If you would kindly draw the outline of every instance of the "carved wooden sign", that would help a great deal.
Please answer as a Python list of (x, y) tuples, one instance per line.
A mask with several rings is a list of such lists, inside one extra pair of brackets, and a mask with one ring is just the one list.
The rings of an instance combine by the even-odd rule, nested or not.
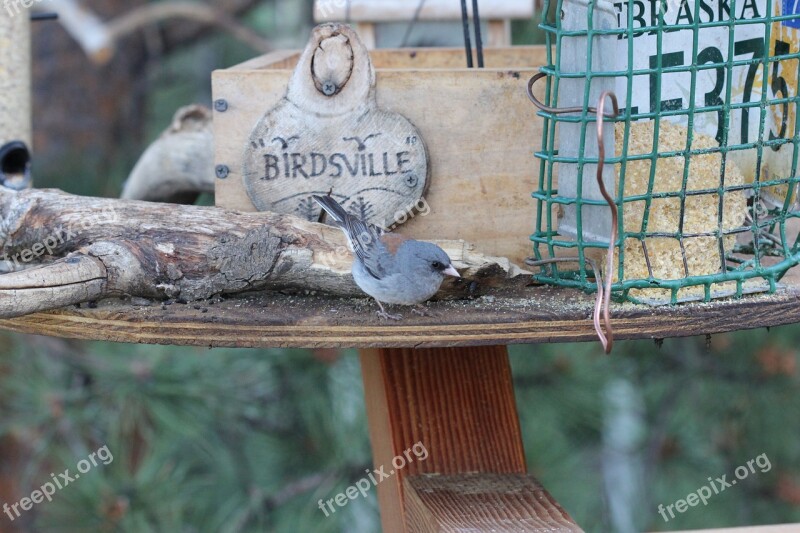
[(295, 214), (310, 220), (319, 220), (321, 208), (309, 197), (329, 193), (348, 209), (376, 225), (388, 228), (420, 200), (427, 187), (429, 172), (427, 148), (419, 132), (404, 116), (378, 108), (375, 93), (375, 72), (366, 49), (352, 29), (342, 24), (324, 24), (315, 28), (290, 81), (286, 96), (258, 122), (251, 134), (244, 156), (243, 177), (248, 194), (258, 210)]

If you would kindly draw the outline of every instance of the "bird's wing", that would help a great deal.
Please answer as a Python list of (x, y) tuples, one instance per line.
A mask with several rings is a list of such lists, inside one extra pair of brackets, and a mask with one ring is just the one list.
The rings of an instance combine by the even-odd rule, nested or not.
[(381, 229), (358, 218), (345, 211), (341, 205), (329, 196), (323, 197), (316, 195), (312, 197), (334, 220), (342, 229), (347, 237), (356, 256), (361, 262), (368, 273), (378, 280), (386, 275), (388, 266), (384, 257), (386, 251), (381, 241), (381, 237), (383, 233)]

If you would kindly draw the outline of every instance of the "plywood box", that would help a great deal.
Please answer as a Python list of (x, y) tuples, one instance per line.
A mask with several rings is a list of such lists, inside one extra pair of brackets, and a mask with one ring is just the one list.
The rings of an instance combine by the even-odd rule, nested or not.
[[(508, 257), (518, 263), (532, 254), (529, 237), (534, 230), (535, 203), (531, 197), (538, 175), (538, 164), (533, 152), (541, 148), (542, 120), (525, 94), (528, 80), (546, 60), (544, 46), (486, 49), (486, 69), (465, 69), (464, 49), (422, 49), (378, 50), (369, 52), (377, 74), (377, 99), (379, 107), (404, 115), (421, 131), (429, 152), (430, 184), (424, 198), (431, 211), (425, 216), (417, 215), (395, 231), (422, 239), (461, 239), (474, 243), (482, 253)], [(225, 104), (215, 105), (215, 165), (226, 165), (228, 176), (217, 180), (216, 201), (219, 206), (245, 211), (256, 210), (243, 184), (243, 160), (249, 137), (258, 121), (285, 95), (289, 80), (301, 53), (285, 51), (270, 54), (213, 74), (214, 100)]]

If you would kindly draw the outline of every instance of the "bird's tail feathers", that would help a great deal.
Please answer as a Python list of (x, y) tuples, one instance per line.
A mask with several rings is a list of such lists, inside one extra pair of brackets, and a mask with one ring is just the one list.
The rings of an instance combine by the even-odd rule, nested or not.
[(344, 224), (349, 214), (344, 209), (336, 200), (329, 196), (325, 196), (313, 195), (312, 197), (339, 225)]

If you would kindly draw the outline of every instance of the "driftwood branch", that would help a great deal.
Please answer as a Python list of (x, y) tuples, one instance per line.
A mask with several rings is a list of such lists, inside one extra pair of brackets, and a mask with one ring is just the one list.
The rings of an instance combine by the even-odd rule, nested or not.
[(182, 19), (197, 22), (222, 29), (258, 52), (265, 53), (272, 49), (270, 43), (251, 29), (239, 23), (227, 13), (219, 8), (199, 2), (173, 1), (146, 4), (107, 22), (102, 21), (97, 15), (78, 0), (60, 0), (51, 4), (37, 5), (37, 9), (57, 12), (62, 25), (79, 44), (90, 59), (99, 64), (105, 64), (112, 58), (117, 44), (126, 37), (151, 25), (173, 19)]
[[(29, 190), (17, 192), (0, 192), (0, 258), (13, 272), (0, 276), (0, 318), (8, 318), (109, 297), (132, 296), (153, 299), (177, 298), (189, 301), (260, 289), (318, 291), (339, 296), (363, 296), (354, 283), (349, 269), (353, 259), (339, 229), (290, 216), (271, 213), (243, 213), (213, 208), (71, 196), (57, 191)], [(523, 272), (506, 261), (482, 256), (460, 241), (441, 242), (463, 274), (473, 275), (490, 285)], [(474, 283), (462, 282), (450, 292), (464, 295), (474, 290)]]
[(183, 203), (194, 203), (199, 193), (214, 193), (214, 143), (212, 127), (212, 113), (208, 108), (197, 105), (190, 105), (182, 108), (177, 111), (169, 128), (151, 145), (145, 151), (127, 179), (121, 198), (129, 200), (138, 200)]

